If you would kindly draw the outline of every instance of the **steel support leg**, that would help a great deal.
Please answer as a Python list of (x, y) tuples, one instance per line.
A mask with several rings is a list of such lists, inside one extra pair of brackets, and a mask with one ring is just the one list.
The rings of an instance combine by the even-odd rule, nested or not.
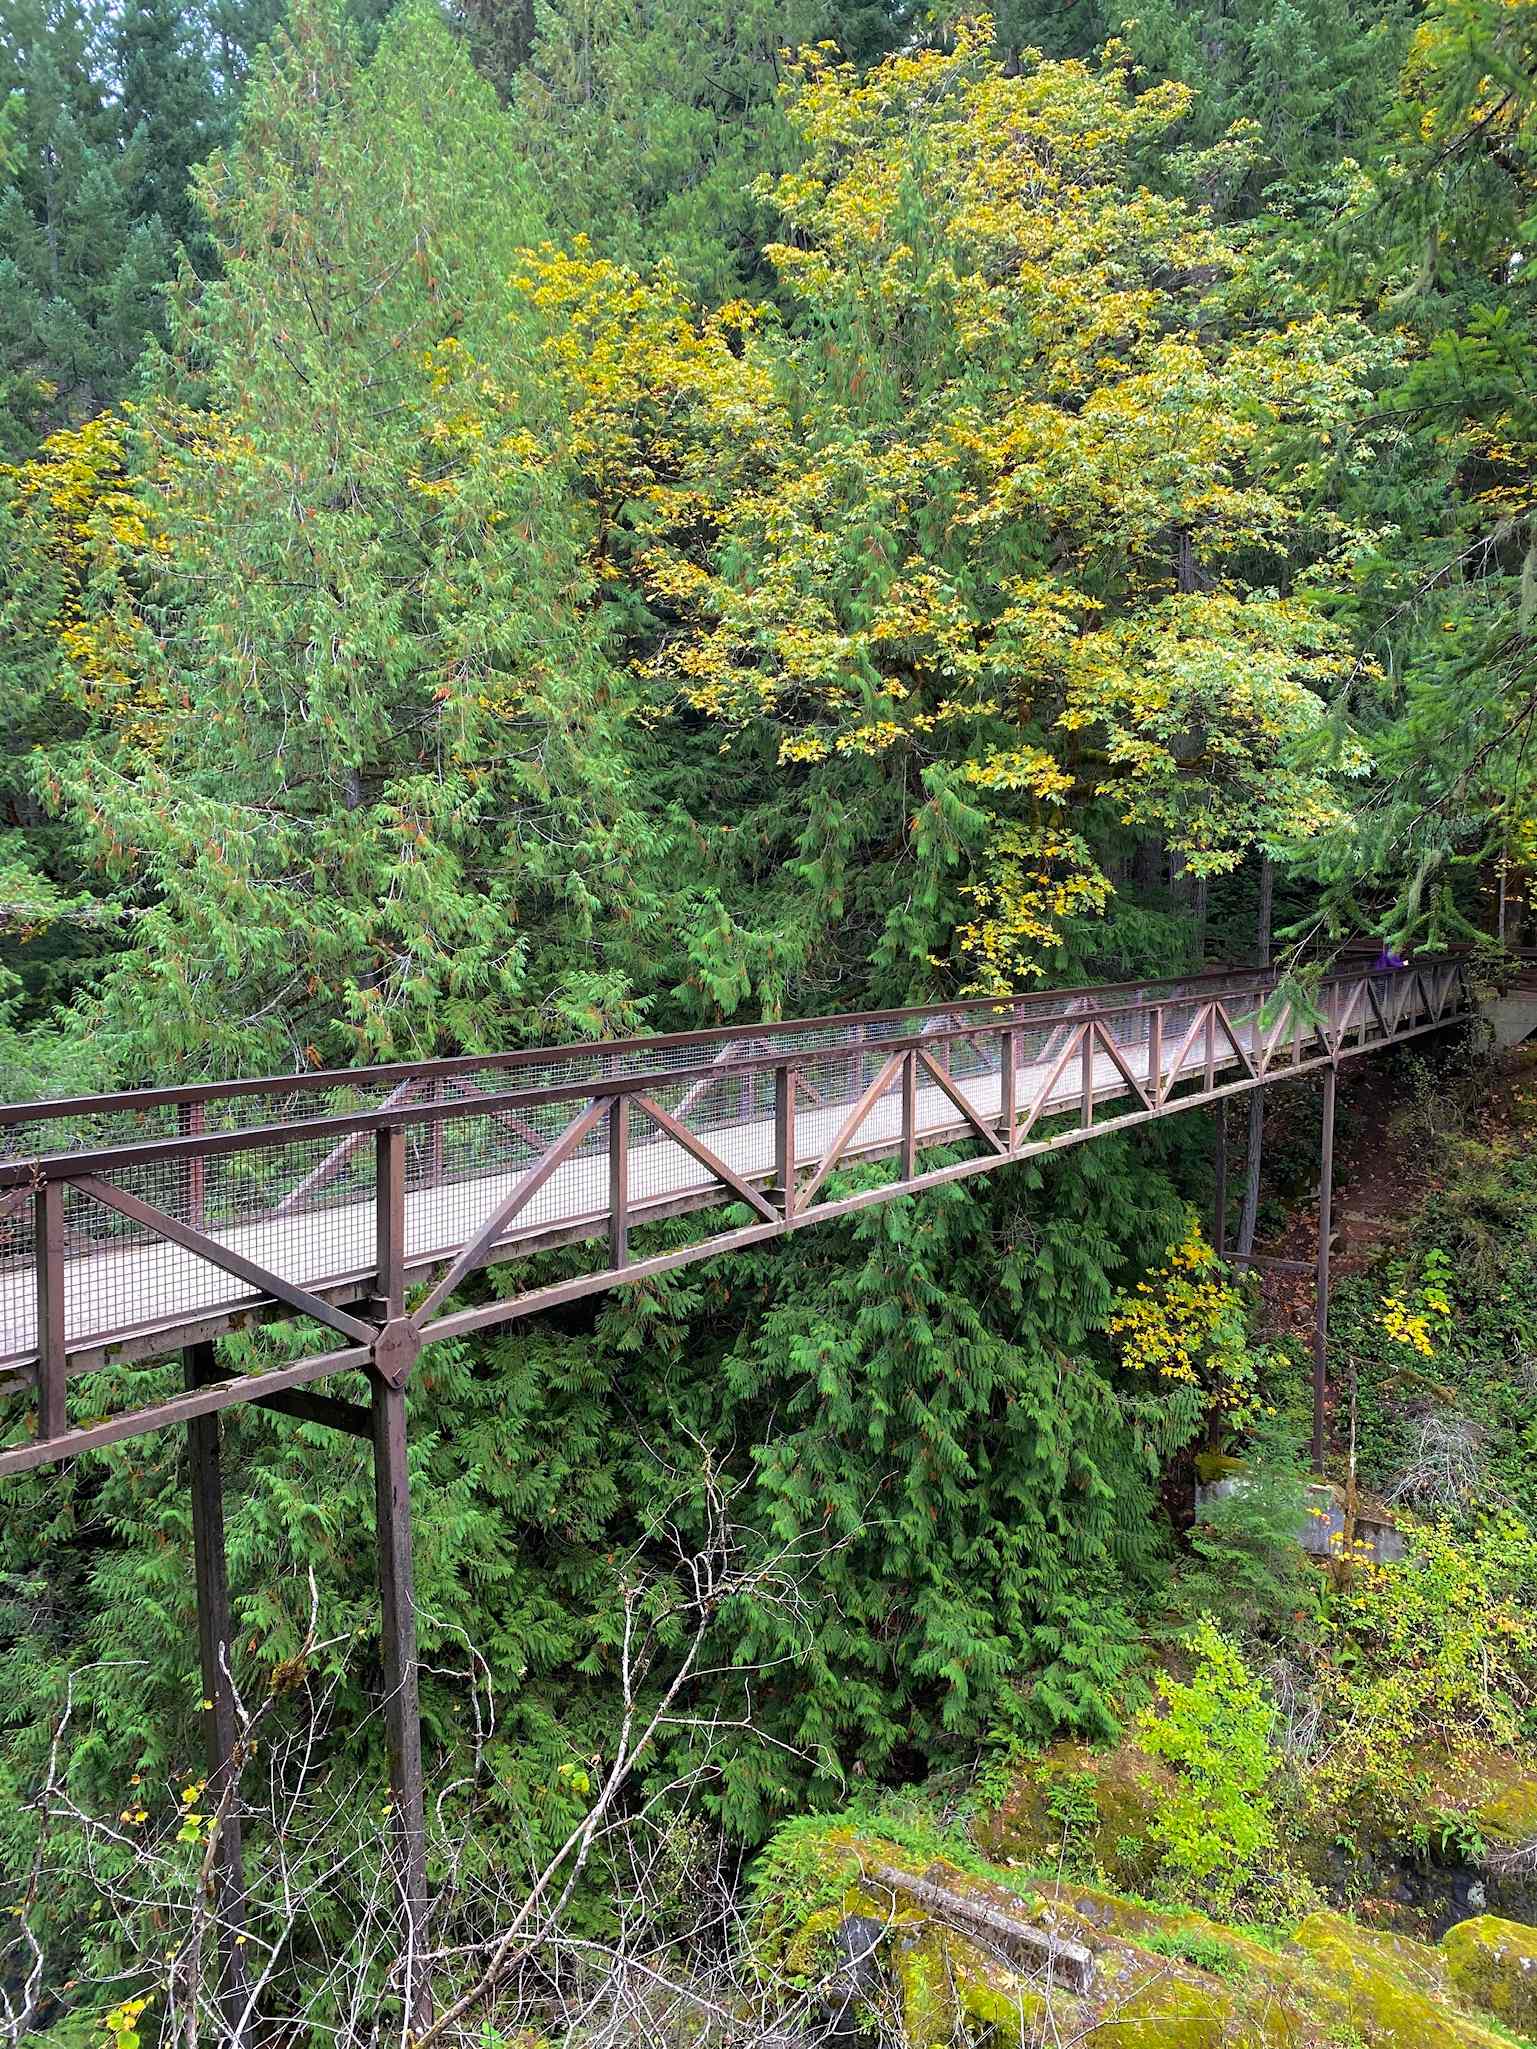
[(403, 1983), (410, 2027), (419, 2031), (430, 2019), (430, 1998), (425, 1957), (427, 1934), (424, 1789), (420, 1727), (405, 1400), (404, 1392), (375, 1375), (372, 1399), (373, 1448), (386, 1722), (391, 1788), (391, 1814), (402, 1911)]
[(1261, 1183), (1265, 1114), (1265, 1091), (1263, 1087), (1252, 1090), (1248, 1098), (1248, 1126), (1246, 1156), (1246, 1177), (1238, 1231), (1238, 1252), (1244, 1255), (1252, 1253), (1256, 1235)]
[[(238, 1734), (233, 1687), (229, 1672), (231, 1629), (224, 1527), (220, 1422), (216, 1413), (195, 1418), (187, 1426), (191, 1471), (191, 1505), (205, 1740), (208, 1811), (216, 1811), (237, 1768)], [(218, 1999), (230, 2044), (240, 2044), (249, 1986), (243, 1943), (245, 1913), (242, 1829), (236, 1800), (222, 1823), (213, 1866), (214, 1902), (218, 1923), (219, 1981)], [(189, 1346), (184, 1353), (184, 1375), (189, 1390), (205, 1385), (216, 1377), (213, 1344)]]
[(1225, 1257), (1227, 1244), (1228, 1168), (1226, 1102), (1221, 1102), (1216, 1105), (1213, 1141), (1214, 1155), (1214, 1194), (1212, 1244), (1219, 1258)]
[(1335, 1125), (1336, 1071), (1332, 1065), (1324, 1069), (1319, 1200), (1319, 1218), (1316, 1258), (1316, 1290), (1313, 1359), (1313, 1407), (1312, 1460), (1315, 1473), (1323, 1474), (1325, 1434), (1325, 1402), (1327, 1387), (1327, 1333), (1330, 1289), (1330, 1244), (1332, 1233), (1332, 1191)]

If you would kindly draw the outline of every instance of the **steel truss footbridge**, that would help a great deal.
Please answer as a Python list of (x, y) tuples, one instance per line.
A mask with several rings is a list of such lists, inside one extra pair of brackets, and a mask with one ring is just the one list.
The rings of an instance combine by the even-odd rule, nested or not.
[[(345, 1430), (370, 1441), (374, 1458), (386, 1700), (399, 1873), (413, 1955), (424, 1947), (427, 1900), (404, 1394), (422, 1347), (817, 1225), (874, 1204), (1312, 1073), (1324, 1078), (1315, 1360), (1315, 1454), (1322, 1450), (1335, 1075), (1339, 1064), (1448, 1027), (1475, 1008), (1467, 963), (1443, 957), (1388, 971), (1360, 964), (1289, 982), (1255, 969), (479, 1056), (0, 1106), (0, 1389), (14, 1411), (0, 1439), (0, 1477), (172, 1426), (188, 1431), (210, 1778), (216, 1788), (241, 1764), (228, 1660), (230, 1613), (223, 1540), (219, 1412), (249, 1404)], [(237, 1375), (216, 1358), (216, 1338), (268, 1319), (295, 1316), (323, 1327), (331, 1346), (291, 1363)], [(575, 1242), (594, 1247), (590, 1271), (468, 1302), (461, 1292), (480, 1270)], [(218, 1843), (226, 1995), (243, 2001), (241, 1845), (235, 1808)], [(632, 1251), (632, 1233), (689, 1212), (704, 1219), (694, 1242), (662, 1252)], [(71, 1380), (108, 1368), (121, 1399), (109, 1415), (71, 1414)], [(186, 1392), (148, 1402), (135, 1392), (147, 1365), (183, 1355)], [(315, 1386), (354, 1368), (368, 1374), (367, 1405)], [(838, 1170), (887, 1161), (885, 1177), (851, 1191)], [(1225, 1154), (1219, 1142), (1216, 1241), (1224, 1251)]]

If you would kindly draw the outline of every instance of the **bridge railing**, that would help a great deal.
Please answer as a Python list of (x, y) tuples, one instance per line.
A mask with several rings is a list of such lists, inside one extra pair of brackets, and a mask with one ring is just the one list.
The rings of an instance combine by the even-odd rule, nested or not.
[(384, 1266), (431, 1283), (424, 1331), (455, 1282), (486, 1260), (573, 1240), (608, 1237), (610, 1258), (599, 1285), (630, 1268), (628, 1232), (646, 1221), (731, 1200), (745, 1202), (759, 1236), (829, 1215), (828, 1176), (856, 1160), (901, 1155), (901, 1183), (921, 1184), (916, 1149), (954, 1137), (983, 1147), (966, 1169), (1103, 1125), (1162, 1114), (1190, 1097), (1255, 1082), (1442, 1023), (1466, 1005), (1465, 970), (1453, 961), (1379, 975), (1359, 968), (1325, 978), (1308, 999), (1250, 971), (584, 1046), (8, 1108), (0, 1113), (0, 1363), (50, 1362), (55, 1378), (106, 1358), (152, 1357), (190, 1329), (219, 1330), (270, 1303), (316, 1315), (357, 1345), (378, 1335), (349, 1305), (389, 1295)]

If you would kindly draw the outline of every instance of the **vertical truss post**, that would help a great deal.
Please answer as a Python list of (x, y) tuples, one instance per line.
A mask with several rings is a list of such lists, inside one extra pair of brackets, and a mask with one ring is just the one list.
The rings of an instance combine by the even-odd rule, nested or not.
[(1000, 1100), (999, 1131), (1012, 1151), (1016, 1142), (1017, 1098), (1020, 1035), (1017, 1029), (1010, 1027), (1000, 1032)]
[(796, 1071), (787, 1064), (775, 1069), (774, 1147), (775, 1171), (771, 1197), (777, 1201), (787, 1223), (792, 1220), (795, 1208), (796, 1178)]
[(402, 1127), (385, 1125), (376, 1132), (376, 1243), (378, 1307), (384, 1321), (402, 1316), (404, 1307), (405, 1227), (405, 1188), (406, 1176), (405, 1135)]
[(1323, 1473), (1325, 1430), (1325, 1400), (1327, 1388), (1327, 1334), (1330, 1288), (1330, 1244), (1332, 1233), (1332, 1197), (1336, 1085), (1336, 1071), (1332, 1064), (1324, 1069), (1319, 1197), (1319, 1217), (1316, 1259), (1316, 1288), (1313, 1357), (1313, 1402), (1312, 1457), (1315, 1473)]
[(917, 1169), (917, 1052), (911, 1049), (904, 1056), (901, 1073), (902, 1105), (902, 1120), (901, 1179), (906, 1180), (914, 1179)]
[(409, 2028), (419, 2031), (431, 2017), (426, 1967), (427, 1913), (424, 1785), (420, 1727), (405, 1392), (374, 1374), (371, 1412), (386, 1730), (390, 1770), (390, 1812), (402, 1911), (403, 1988)]
[(55, 1438), (67, 1428), (67, 1381), (65, 1278), (66, 1240), (62, 1182), (45, 1182), (34, 1194), (34, 1258), (36, 1275), (38, 1430), (39, 1439)]
[[(229, 1665), (232, 1636), (224, 1528), (220, 1421), (216, 1413), (194, 1418), (187, 1426), (191, 1479), (191, 1506), (208, 1804), (216, 1810), (239, 1769), (236, 1707)], [(212, 1874), (219, 1950), (218, 2000), (230, 2044), (241, 2044), (249, 1989), (243, 1942), (245, 1914), (242, 1826), (237, 1795), (233, 1796), (218, 1837)], [(212, 1342), (186, 1347), (183, 1357), (185, 1385), (193, 1390), (217, 1378)]]
[(1153, 1008), (1149, 1016), (1148, 1032), (1147, 1076), (1150, 1099), (1155, 1109), (1161, 1108), (1163, 1100), (1163, 1014), (1162, 1005)]
[(1226, 1257), (1228, 1192), (1228, 1158), (1225, 1098), (1215, 1105), (1213, 1141), (1214, 1163), (1214, 1188), (1212, 1244), (1219, 1258)]
[[(372, 1373), (371, 1419), (385, 1718), (391, 1789), (390, 1812), (402, 1912), (403, 1991), (408, 2027), (419, 2031), (431, 2017), (426, 1965), (427, 1913), (424, 1780), (422, 1760), (404, 1375), (394, 1378), (375, 1368)], [(404, 1312), (406, 1136), (400, 1127), (382, 1126), (376, 1137), (376, 1207), (378, 1308), (386, 1327), (396, 1327)]]
[(628, 1242), (629, 1124), (630, 1100), (628, 1094), (618, 1094), (610, 1099), (609, 1118), (610, 1202), (610, 1259), (613, 1267), (621, 1268), (629, 1263)]

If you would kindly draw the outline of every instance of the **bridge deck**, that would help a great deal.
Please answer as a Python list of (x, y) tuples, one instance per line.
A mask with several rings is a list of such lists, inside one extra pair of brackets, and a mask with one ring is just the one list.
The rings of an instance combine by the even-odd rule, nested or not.
[[(173, 1342), (176, 1325), (248, 1308), (262, 1299), (259, 1288), (241, 1288), (197, 1252), (162, 1241), (105, 1246), (65, 1260), (65, 1314), (73, 1348), (154, 1329)], [(372, 1286), (377, 1238), (377, 1203), (370, 1196), (326, 1207), (321, 1231), (312, 1210), (270, 1217), (213, 1233), (220, 1244), (302, 1286), (317, 1290)], [(404, 1203), (412, 1269), (426, 1269), (451, 1258), (518, 1185), (520, 1171), (507, 1169), (407, 1191)], [(559, 1234), (602, 1235), (608, 1230), (610, 1164), (606, 1153), (592, 1152), (565, 1160), (545, 1183), (535, 1216), (517, 1219), (488, 1248), (503, 1257)], [(631, 1222), (676, 1213), (693, 1199), (723, 1200), (719, 1180), (694, 1156), (654, 1125), (628, 1148)], [(775, 1169), (775, 1121), (771, 1113), (742, 1121), (699, 1120), (693, 1127), (720, 1159), (744, 1179), (767, 1188)], [(0, 1364), (31, 1358), (36, 1348), (37, 1310), (29, 1275), (19, 1269), (0, 1277)], [(814, 1167), (832, 1142), (854, 1098), (851, 1090), (796, 1114), (797, 1167)], [(872, 1104), (846, 1156), (869, 1158), (892, 1153), (900, 1142), (904, 1106), (895, 1083)], [(932, 1082), (915, 1091), (919, 1144), (928, 1147), (969, 1130), (944, 1089)], [(956, 1076), (956, 1084), (980, 1118), (996, 1123), (1002, 1106), (1002, 1073), (980, 1072)], [(1094, 1101), (1103, 1106), (1129, 1093), (1129, 1084), (1107, 1052), (1093, 1057)], [(1060, 1076), (1041, 1104), (1042, 1115), (1078, 1104), (1083, 1092), (1080, 1068)], [(1034, 1105), (1051, 1063), (1039, 1060), (1017, 1067), (1020, 1102)], [(1148, 1077), (1148, 1048), (1126, 1047), (1127, 1063), (1138, 1078)], [(1204, 1050), (1186, 1055), (1180, 1074), (1205, 1075)], [(1227, 1075), (1240, 1064), (1231, 1046), (1217, 1056), (1217, 1072)], [(1159, 1067), (1166, 1085), (1174, 1080), (1172, 1051)], [(1238, 1024), (1242, 1043), (1252, 1048), (1254, 1023)]]
[[(164, 1353), (268, 1313), (317, 1312), (359, 1342), (358, 1319), (326, 1311), (376, 1298), (389, 1237), (402, 1284), (574, 1241), (609, 1238), (610, 1256), (596, 1286), (632, 1275), (627, 1234), (645, 1221), (738, 1200), (757, 1203), (748, 1237), (804, 1226), (824, 1212), (831, 1168), (900, 1153), (899, 1175), (888, 1191), (1078, 1139), (1435, 1028), (1467, 1005), (1465, 972), (1454, 962), (1396, 974), (1345, 973), (1325, 981), (1311, 1005), (1289, 999), (1251, 972), (1111, 990), (1042, 993), (998, 1003), (827, 1020), (335, 1075), (154, 1092), (0, 1111), (0, 1366), (29, 1375), (41, 1354), (58, 1374)], [(400, 1179), (383, 1211), (377, 1198), (379, 1132), (399, 1139)], [(918, 1150), (969, 1139), (974, 1156), (946, 1169), (919, 1168)], [(416, 1317), (428, 1337), (440, 1296)], [(719, 1237), (664, 1262), (708, 1255)]]

